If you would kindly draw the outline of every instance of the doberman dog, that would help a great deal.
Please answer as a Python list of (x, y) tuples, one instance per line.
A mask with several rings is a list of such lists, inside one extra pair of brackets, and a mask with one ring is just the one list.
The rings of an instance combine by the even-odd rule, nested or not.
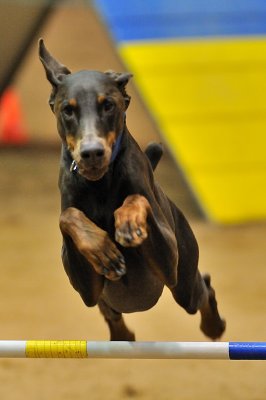
[(161, 156), (160, 146), (156, 144), (147, 148), (146, 154), (142, 152), (138, 145), (127, 129), (125, 114), (131, 98), (127, 93), (126, 86), (132, 75), (128, 73), (102, 72), (86, 70), (74, 73), (60, 63), (49, 53), (41, 39), (39, 43), (39, 55), (48, 79), (52, 86), (49, 104), (56, 117), (59, 134), (62, 140), (61, 164), (59, 181), (62, 211), (60, 218), (60, 228), (63, 236), (62, 259), (64, 267), (72, 285), (79, 293), (85, 304), (90, 307), (98, 305), (109, 327), (111, 340), (135, 340), (135, 336), (126, 326), (122, 314), (147, 310), (156, 304), (162, 293), (164, 286), (169, 288), (175, 301), (189, 313), (194, 314), (199, 310), (201, 314), (201, 329), (205, 335), (214, 340), (219, 338), (225, 330), (225, 321), (219, 317), (214, 290), (211, 285), (209, 275), (201, 276), (198, 269), (198, 245), (191, 229), (183, 214), (167, 197), (154, 179), (153, 172)]

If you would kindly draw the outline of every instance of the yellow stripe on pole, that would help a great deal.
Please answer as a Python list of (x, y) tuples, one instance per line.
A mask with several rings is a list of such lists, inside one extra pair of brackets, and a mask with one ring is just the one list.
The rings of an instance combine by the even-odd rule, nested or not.
[(26, 341), (26, 357), (29, 358), (87, 358), (87, 341), (79, 341), (73, 340), (67, 341), (61, 340), (57, 341), (53, 341), (45, 340), (47, 341), (37, 340)]

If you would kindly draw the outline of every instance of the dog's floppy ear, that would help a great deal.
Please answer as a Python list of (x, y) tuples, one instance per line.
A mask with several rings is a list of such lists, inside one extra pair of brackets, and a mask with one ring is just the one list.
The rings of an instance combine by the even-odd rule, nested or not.
[(51, 95), (50, 94), (49, 104), (53, 112), (54, 110), (54, 101), (57, 87), (62, 80), (64, 76), (70, 74), (71, 72), (69, 69), (60, 63), (55, 59), (54, 59), (45, 47), (43, 39), (39, 39), (39, 57), (44, 67), (48, 81), (50, 82), (53, 88)]
[(126, 109), (128, 108), (130, 101), (131, 97), (127, 94), (126, 90), (126, 86), (133, 75), (130, 73), (119, 73), (112, 71), (106, 71), (105, 73), (111, 78), (115, 81), (119, 89), (124, 97), (125, 101)]

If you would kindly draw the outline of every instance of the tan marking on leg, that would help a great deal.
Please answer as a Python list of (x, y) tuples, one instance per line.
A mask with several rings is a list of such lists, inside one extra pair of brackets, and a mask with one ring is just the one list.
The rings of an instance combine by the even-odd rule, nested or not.
[(62, 234), (67, 235), (71, 237), (77, 249), (93, 267), (96, 273), (103, 275), (110, 280), (117, 280), (121, 278), (121, 276), (125, 274), (126, 270), (124, 258), (113, 242), (110, 238), (107, 232), (104, 231), (87, 218), (84, 213), (74, 207), (70, 207), (63, 211), (60, 217), (60, 227)]
[(151, 209), (150, 205), (148, 201), (144, 196), (138, 195), (131, 195), (126, 198), (122, 206), (114, 212), (116, 233), (115, 234), (115, 238), (118, 243), (125, 247), (134, 247), (138, 246), (146, 239), (148, 235), (147, 228), (147, 217)]

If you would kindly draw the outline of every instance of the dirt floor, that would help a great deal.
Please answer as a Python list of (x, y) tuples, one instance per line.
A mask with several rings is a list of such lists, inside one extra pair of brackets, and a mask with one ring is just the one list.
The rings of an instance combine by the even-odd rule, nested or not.
[[(58, 151), (24, 150), (19, 151), (1, 151), (1, 172), (0, 176), (1, 198), (0, 264), (1, 268), (0, 297), (1, 339), (71, 339), (104, 340), (108, 338), (107, 329), (97, 309), (87, 309), (70, 285), (61, 265), (60, 254), (61, 239), (58, 227), (59, 199), (57, 188)], [(2, 359), (0, 363), (0, 398), (8, 400), (29, 399), (47, 400), (54, 399), (125, 399), (129, 398), (150, 399), (222, 399), (261, 400), (266, 399), (265, 362), (206, 361), (86, 360), (29, 360)], [(221, 312), (227, 320), (227, 330), (223, 340), (264, 341), (266, 336), (265, 247), (266, 224), (227, 228), (217, 227), (192, 218), (191, 222), (199, 242), (201, 253), (200, 270), (210, 272), (217, 291)], [(190, 316), (177, 306), (166, 290), (157, 306), (148, 312), (125, 316), (129, 324), (137, 334), (139, 340), (201, 341), (205, 339), (198, 328), (199, 316)], [(165, 183), (165, 168), (169, 172), (167, 161), (158, 168), (157, 177), (168, 193), (168, 187)]]
[[(51, 149), (38, 147), (34, 149), (0, 150), (1, 225), (0, 236), (0, 266), (1, 270), (0, 293), (0, 316), (1, 322), (0, 339), (69, 339), (104, 340), (108, 339), (107, 329), (97, 309), (87, 309), (76, 292), (71, 287), (61, 265), (60, 253), (61, 239), (58, 226), (59, 206), (59, 194), (57, 188), (59, 148)], [(147, 360), (28, 360), (2, 359), (0, 363), (0, 399), (7, 400), (86, 400), (119, 400), (132, 398), (150, 400), (208, 400), (212, 399), (266, 400), (266, 362)], [(266, 253), (266, 223), (245, 225), (236, 227), (220, 227), (209, 224), (200, 219), (196, 208), (171, 160), (166, 157), (158, 168), (156, 175), (164, 189), (188, 216), (199, 242), (200, 250), (200, 269), (211, 273), (218, 297), (221, 314), (227, 319), (227, 331), (222, 340), (229, 341), (266, 341), (266, 271), (265, 267)], [(88, 48), (102, 59), (103, 68), (94, 61), (93, 68), (106, 69), (120, 64), (110, 49), (110, 43), (94, 17), (85, 13), (84, 9), (58, 9), (42, 33), (49, 43), (49, 47), (62, 61), (76, 69), (84, 65), (84, 39), (99, 41), (100, 45)], [(136, 332), (138, 340), (187, 341), (201, 341), (206, 340), (199, 330), (199, 316), (190, 316), (177, 306), (166, 289), (157, 306), (148, 312), (125, 316), (129, 325)], [(30, 128), (42, 141), (46, 134), (51, 138), (55, 137), (55, 123), (46, 104), (49, 90), (37, 59), (35, 47), (24, 65), (15, 85), (22, 94)], [(129, 126), (141, 144), (159, 136), (132, 86), (133, 98)], [(113, 64), (107, 65), (111, 59)]]

